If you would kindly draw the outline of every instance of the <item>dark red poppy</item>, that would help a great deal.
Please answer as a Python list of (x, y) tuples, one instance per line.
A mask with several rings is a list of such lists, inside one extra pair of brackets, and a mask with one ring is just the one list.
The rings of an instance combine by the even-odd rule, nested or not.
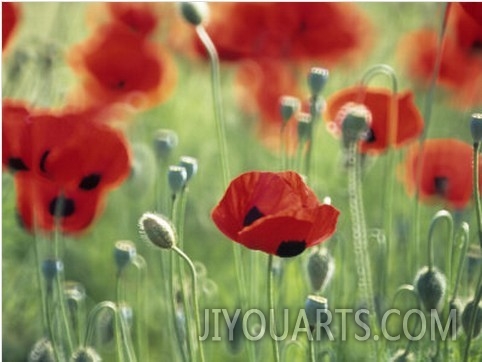
[(370, 128), (367, 139), (361, 142), (360, 148), (361, 152), (372, 152), (377, 153), (385, 151), (390, 144), (389, 140), (390, 114), (393, 100), (396, 109), (397, 108), (395, 125), (396, 129), (396, 134), (394, 138), (394, 142), (391, 146), (400, 147), (411, 141), (415, 140), (421, 133), (423, 129), (423, 119), (420, 112), (414, 102), (413, 95), (410, 91), (399, 92), (394, 100), (393, 93), (386, 89), (380, 88), (369, 88), (356, 86), (341, 90), (335, 93), (328, 98), (324, 116), (325, 121), (329, 122), (329, 128), (336, 132), (341, 132), (340, 127), (339, 113), (345, 105), (349, 103), (362, 104), (367, 107), (371, 113), (372, 117)]
[[(437, 84), (449, 92), (455, 105), (464, 107), (482, 104), (482, 94), (480, 84), (482, 84), (482, 59), (481, 55), (482, 33), (482, 23), (466, 12), (460, 3), (450, 3), (446, 32), (443, 43)], [(399, 45), (399, 57), (405, 66), (410, 77), (416, 80), (423, 86), (428, 86), (433, 76), (438, 50), (438, 36), (435, 30), (424, 29), (407, 34), (401, 41)]]
[(99, 119), (113, 115), (108, 109), (67, 109), (54, 111), (46, 110), (31, 110), (12, 101), (4, 101), (3, 110), (4, 121), (2, 125), (3, 149), (3, 165), (14, 171), (17, 189), (17, 203), (23, 223), (27, 228), (38, 227), (50, 231), (53, 227), (53, 206), (58, 198), (67, 198), (65, 212), (61, 212), (61, 217), (68, 217), (68, 221), (61, 221), (62, 230), (66, 232), (77, 232), (88, 226), (99, 212), (103, 197), (108, 191), (126, 179), (130, 171), (130, 154), (127, 141), (121, 132), (112, 128)]
[(345, 3), (284, 3), (263, 3), (242, 2), (238, 3), (211, 3), (209, 20), (206, 28), (223, 60), (238, 60), (246, 58), (266, 58), (298, 60), (305, 60), (322, 59), (326, 62), (347, 61), (364, 52), (371, 43), (371, 32), (372, 26), (367, 18), (356, 5)]
[(115, 23), (101, 26), (90, 39), (84, 43), (76, 46), (70, 51), (70, 58), (72, 66), (82, 77), (82, 90), (72, 98), (86, 98), (89, 103), (103, 104), (114, 102), (125, 102), (139, 108), (145, 108), (154, 106), (164, 101), (172, 94), (177, 78), (177, 70), (169, 53), (161, 46), (148, 41), (142, 34), (130, 31), (127, 27)]
[(258, 250), (282, 257), (292, 257), (300, 254), (307, 248), (320, 243), (332, 235), (335, 231), (339, 211), (330, 205), (320, 203), (316, 196), (297, 173), (291, 171), (278, 173), (253, 171), (242, 174), (232, 181), (221, 200), (212, 212), (212, 218), (219, 230), (231, 239), (251, 249)]
[(7, 47), (18, 24), (20, 17), (20, 13), (19, 8), (20, 4), (16, 3), (8, 2), (2, 2), (2, 52)]
[[(293, 96), (300, 99), (304, 96), (299, 84), (295, 70), (284, 62), (272, 60), (265, 60), (263, 61), (250, 61), (242, 62), (239, 67), (236, 74), (236, 91), (239, 104), (243, 112), (250, 115), (254, 115), (258, 121), (258, 132), (265, 145), (270, 148), (277, 149), (280, 141), (280, 131), (282, 123), (280, 112), (280, 97), (287, 95)], [(293, 129), (289, 129), (291, 137), (296, 139), (296, 124)]]
[[(416, 186), (418, 185), (421, 200), (425, 202), (432, 202), (436, 200), (441, 200), (449, 206), (456, 209), (464, 208), (469, 202), (472, 196), (472, 189), (473, 151), (470, 145), (455, 139), (430, 139), (425, 142), (421, 151), (418, 145), (412, 146), (407, 153), (405, 161), (403, 164), (402, 172), (403, 180), (407, 190), (411, 194), (413, 194)], [(417, 172), (418, 162), (421, 162), (420, 171), (419, 182), (417, 182)], [(481, 172), (482, 168), (479, 168), (479, 173)]]

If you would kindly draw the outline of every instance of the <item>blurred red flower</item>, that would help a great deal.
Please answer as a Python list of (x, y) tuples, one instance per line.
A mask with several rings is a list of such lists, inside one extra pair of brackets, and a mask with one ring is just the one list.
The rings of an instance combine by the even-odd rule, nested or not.
[(105, 123), (104, 118), (112, 114), (108, 109), (84, 109), (80, 110), (66, 109), (57, 111), (45, 110), (32, 110), (18, 102), (4, 100), (2, 114), (2, 153), (2, 166), (13, 171), (17, 190), (17, 204), (24, 226), (30, 230), (36, 227), (49, 231), (55, 227), (52, 209), (57, 199), (69, 199), (65, 207), (69, 209), (61, 214), (61, 229), (66, 232), (79, 232), (89, 225), (98, 213), (102, 204), (102, 199), (107, 192), (121, 183), (130, 173), (130, 153), (127, 141), (121, 132), (112, 128)]
[[(441, 200), (449, 206), (456, 209), (464, 208), (468, 204), (471, 199), (473, 190), (472, 189), (473, 184), (472, 179), (473, 164), (472, 146), (456, 139), (429, 139), (424, 144), (422, 149), (417, 145), (412, 146), (408, 151), (401, 170), (404, 183), (406, 188), (409, 193), (413, 194), (417, 185), (420, 191), (420, 199), (425, 202), (433, 202), (437, 200)], [(420, 167), (420, 171), (419, 182), (417, 182), (417, 167)], [(482, 168), (479, 168), (479, 173), (481, 172)], [(421, 162), (420, 166), (417, 165)]]
[(177, 80), (177, 69), (169, 53), (160, 45), (149, 41), (141, 34), (130, 30), (126, 27), (113, 23), (100, 27), (91, 38), (84, 43), (73, 47), (70, 52), (70, 62), (76, 72), (82, 76), (82, 89), (73, 95), (77, 104), (81, 98), (89, 104), (102, 104), (116, 102), (128, 103), (137, 108), (147, 108), (152, 107), (166, 100), (172, 93)]
[[(482, 104), (482, 57), (480, 56), (482, 40), (482, 21), (475, 16), (481, 9), (481, 4), (469, 6), (464, 6), (459, 3), (450, 3), (446, 32), (442, 47), (440, 69), (436, 83), (449, 92), (456, 106), (465, 107)], [(399, 45), (399, 57), (405, 66), (410, 77), (416, 80), (423, 86), (428, 86), (433, 76), (438, 48), (438, 34), (433, 30), (425, 29), (410, 33), (403, 37)], [(467, 8), (472, 13), (466, 12)]]
[(231, 239), (253, 250), (259, 250), (282, 257), (292, 257), (300, 254), (307, 248), (320, 243), (332, 235), (335, 231), (339, 211), (330, 205), (320, 203), (316, 196), (297, 173), (291, 171), (278, 173), (253, 171), (242, 174), (232, 181), (221, 200), (212, 212), (212, 219), (221, 232)]
[[(315, 2), (303, 3), (292, 2), (274, 3), (263, 3), (241, 2), (239, 3), (210, 3), (209, 19), (206, 28), (218, 51), (221, 59), (230, 60), (269, 58), (301, 61), (308, 60), (321, 59), (327, 64), (342, 60), (346, 62), (355, 59), (367, 50), (371, 43), (372, 26), (369, 20), (356, 5), (347, 3), (319, 3)], [(203, 49), (199, 43), (199, 51)]]
[[(239, 105), (244, 113), (255, 116), (259, 121), (257, 124), (257, 130), (265, 145), (273, 149), (278, 149), (280, 141), (280, 132), (282, 121), (280, 110), (280, 97), (287, 95), (296, 97), (300, 99), (303, 97), (303, 93), (298, 83), (295, 70), (288, 64), (284, 62), (271, 60), (248, 61), (242, 62), (237, 70), (235, 80), (237, 97)], [(296, 126), (293, 121), (293, 125), (289, 123), (286, 136), (292, 139), (296, 140)]]
[(150, 35), (156, 28), (159, 22), (158, 3), (150, 2), (112, 2), (107, 4), (111, 16), (117, 21), (127, 26), (128, 28), (145, 36)]
[(11, 2), (2, 2), (2, 52), (6, 49), (11, 39), (20, 19), (20, 10), (19, 8), (20, 4)]
[[(341, 128), (339, 113), (343, 106), (349, 103), (362, 104), (366, 106), (371, 113), (372, 117), (367, 140), (361, 141), (360, 147), (360, 151), (364, 153), (379, 153), (384, 151), (389, 147), (390, 113), (393, 93), (387, 89), (379, 88), (368, 88), (359, 86), (355, 86), (340, 90), (332, 95), (327, 100), (327, 104), (324, 113), (324, 118), (328, 123), (331, 130), (336, 134), (341, 132)], [(411, 91), (406, 91), (397, 93), (394, 105), (398, 111), (396, 114), (396, 133), (393, 146), (402, 146), (409, 142), (414, 140), (420, 135), (423, 130), (423, 119), (421, 114), (414, 102), (413, 95)]]

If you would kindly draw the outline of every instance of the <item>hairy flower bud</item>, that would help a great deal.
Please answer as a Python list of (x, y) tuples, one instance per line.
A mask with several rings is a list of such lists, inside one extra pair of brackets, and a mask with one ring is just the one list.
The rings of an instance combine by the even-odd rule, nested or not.
[(313, 250), (308, 257), (307, 270), (311, 286), (313, 291), (318, 292), (322, 290), (330, 281), (335, 267), (333, 258), (327, 249), (322, 247), (318, 250)]
[(168, 219), (161, 215), (153, 213), (147, 212), (142, 215), (139, 221), (139, 231), (144, 240), (158, 247), (165, 249), (171, 249), (175, 245), (176, 237), (174, 227)]
[(471, 322), (472, 314), (475, 313), (473, 326), (472, 331), (472, 338), (476, 338), (480, 334), (482, 327), (482, 309), (479, 304), (476, 307), (473, 300), (467, 304), (463, 310), (461, 320), (464, 331), (466, 335), (469, 335), (470, 333)]
[(427, 311), (436, 310), (440, 310), (446, 290), (446, 280), (443, 274), (435, 268), (431, 269), (427, 267), (423, 267), (417, 274), (414, 281), (414, 286), (424, 307)]

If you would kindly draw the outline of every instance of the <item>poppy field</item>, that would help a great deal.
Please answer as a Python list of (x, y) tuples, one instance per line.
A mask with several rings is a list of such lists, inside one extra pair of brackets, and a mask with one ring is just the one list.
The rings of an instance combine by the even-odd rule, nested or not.
[(2, 361), (278, 361), (478, 361), (482, 359), (482, 223), (480, 146), (482, 139), (482, 3), (282, 3), (2, 2)]

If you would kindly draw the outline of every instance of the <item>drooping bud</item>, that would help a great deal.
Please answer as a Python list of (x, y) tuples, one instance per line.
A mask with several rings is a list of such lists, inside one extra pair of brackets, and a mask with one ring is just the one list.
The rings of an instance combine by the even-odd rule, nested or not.
[(208, 4), (204, 2), (181, 2), (180, 7), (181, 13), (185, 20), (191, 24), (197, 26), (205, 22), (208, 16), (209, 11)]
[(293, 116), (297, 114), (301, 107), (301, 103), (299, 99), (295, 97), (291, 96), (282, 96), (280, 99), (280, 111), (283, 122), (283, 124), (286, 124)]
[(197, 172), (198, 168), (198, 164), (197, 159), (194, 158), (189, 156), (181, 156), (180, 159), (179, 166), (184, 167), (186, 171), (186, 182), (188, 182)]
[(414, 286), (425, 309), (429, 312), (433, 310), (439, 311), (441, 308), (446, 289), (446, 278), (438, 269), (434, 268), (423, 267), (417, 274), (414, 281)]
[(56, 359), (55, 356), (52, 344), (48, 339), (43, 338), (37, 341), (30, 352), (28, 359), (28, 362), (55, 362)]
[(307, 270), (311, 286), (314, 292), (319, 292), (328, 284), (331, 279), (335, 267), (333, 258), (327, 249), (323, 247), (313, 250), (308, 257)]
[(139, 232), (143, 239), (151, 244), (164, 249), (171, 249), (175, 245), (176, 237), (174, 227), (170, 221), (162, 215), (147, 212), (142, 215), (139, 221)]
[(480, 142), (482, 139), (482, 113), (473, 113), (471, 117), (470, 128), (472, 137), (474, 142)]
[(102, 359), (94, 349), (90, 347), (81, 347), (75, 351), (72, 355), (70, 359), (70, 362), (100, 362)]
[(181, 166), (170, 166), (168, 172), (168, 182), (171, 190), (173, 194), (176, 194), (181, 191), (184, 187), (187, 181), (187, 172), (185, 168)]
[(476, 338), (480, 334), (482, 327), (482, 309), (479, 303), (476, 307), (473, 300), (467, 304), (463, 310), (461, 320), (464, 331), (466, 335), (470, 334), (471, 321), (472, 315), (475, 312), (473, 325), (472, 330), (472, 338)]
[(136, 248), (133, 242), (126, 240), (120, 240), (115, 243), (114, 253), (114, 257), (117, 267), (119, 271), (126, 267), (135, 256), (136, 254)]
[(168, 159), (171, 154), (172, 150), (178, 145), (178, 136), (174, 131), (166, 129), (160, 129), (155, 132), (154, 138), (154, 149), (156, 154), (158, 158), (164, 161)]
[(317, 97), (322, 91), (329, 77), (329, 70), (319, 67), (312, 67), (308, 75), (308, 84), (312, 96)]

